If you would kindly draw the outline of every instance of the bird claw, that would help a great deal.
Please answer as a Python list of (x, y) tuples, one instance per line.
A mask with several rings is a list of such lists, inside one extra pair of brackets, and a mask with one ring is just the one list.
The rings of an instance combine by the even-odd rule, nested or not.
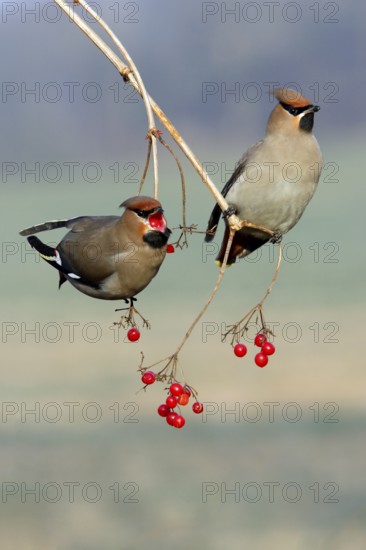
[(225, 219), (233, 215), (236, 215), (237, 213), (237, 211), (235, 207), (233, 206), (229, 206), (222, 214), (223, 218)]
[(277, 231), (275, 231), (272, 236), (270, 240), (271, 243), (275, 244), (279, 244), (282, 240), (283, 236), (281, 232)]

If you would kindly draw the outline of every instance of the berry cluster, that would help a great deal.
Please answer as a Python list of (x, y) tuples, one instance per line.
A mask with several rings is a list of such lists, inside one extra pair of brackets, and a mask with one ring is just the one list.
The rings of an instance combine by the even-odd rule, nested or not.
[[(191, 389), (187, 386), (182, 386), (179, 382), (175, 382), (170, 385), (168, 395), (165, 402), (158, 407), (157, 411), (160, 416), (166, 418), (166, 422), (170, 425), (179, 429), (183, 427), (186, 421), (183, 415), (180, 414), (180, 406), (185, 406), (187, 405), (192, 394)], [(155, 373), (152, 371), (145, 371), (143, 374), (141, 379), (145, 386), (153, 384), (157, 379)], [(203, 412), (203, 405), (197, 401), (195, 401), (192, 406), (193, 413), (199, 414)], [(179, 413), (175, 410), (178, 406)]]
[[(254, 341), (255, 346), (261, 348), (261, 351), (255, 355), (255, 364), (259, 367), (264, 368), (268, 363), (268, 356), (275, 354), (275, 347), (272, 343), (267, 340), (266, 336), (262, 333), (258, 333), (255, 338)], [(245, 344), (238, 343), (234, 347), (234, 354), (238, 357), (244, 357), (247, 353), (247, 348)]]

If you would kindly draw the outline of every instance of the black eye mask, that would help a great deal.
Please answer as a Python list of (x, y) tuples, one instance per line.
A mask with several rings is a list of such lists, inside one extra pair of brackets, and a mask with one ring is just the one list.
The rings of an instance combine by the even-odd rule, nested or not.
[(140, 217), (146, 219), (157, 210), (156, 209), (155, 207), (154, 209), (148, 210), (147, 211), (138, 209), (133, 209), (134, 212)]
[(307, 105), (303, 107), (295, 107), (291, 105), (289, 105), (283, 102), (280, 102), (281, 106), (292, 115), (295, 116), (297, 116), (307, 110), (314, 107), (312, 104)]

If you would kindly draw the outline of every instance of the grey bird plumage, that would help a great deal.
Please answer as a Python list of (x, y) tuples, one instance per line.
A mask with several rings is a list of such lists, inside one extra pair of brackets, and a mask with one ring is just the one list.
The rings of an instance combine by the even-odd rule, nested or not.
[[(278, 235), (284, 235), (298, 222), (315, 191), (319, 180), (323, 162), (318, 142), (312, 132), (314, 115), (320, 108), (294, 90), (279, 88), (274, 93), (279, 102), (273, 110), (269, 118), (265, 137), (246, 151), (240, 160), (232, 176), (223, 188), (222, 193), (239, 218), (267, 228)], [(237, 258), (246, 256), (270, 240), (269, 234), (254, 229), (244, 228), (235, 234), (228, 260), (229, 265), (235, 262)], [(209, 219), (205, 241), (209, 243), (214, 237), (221, 214), (220, 208), (216, 204)], [(217, 261), (220, 265), (223, 260), (229, 235), (229, 228), (226, 221), (225, 233)]]
[[(66, 220), (46, 222), (26, 229), (20, 232), (47, 262), (59, 271), (59, 286), (68, 281), (81, 292), (93, 297), (107, 300), (130, 299), (143, 290), (157, 274), (166, 254), (166, 246), (170, 233), (165, 220), (160, 202), (152, 198), (139, 196), (124, 201), (121, 206), (126, 208), (122, 216), (85, 216)], [(70, 230), (54, 249), (43, 243), (33, 234), (60, 227), (64, 227)]]

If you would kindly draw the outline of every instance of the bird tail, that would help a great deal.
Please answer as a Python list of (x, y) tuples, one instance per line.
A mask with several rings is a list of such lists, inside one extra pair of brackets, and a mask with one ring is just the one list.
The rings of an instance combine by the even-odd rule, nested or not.
[[(220, 268), (224, 260), (230, 232), (228, 225), (226, 224), (224, 236), (218, 256), (216, 258), (216, 263)], [(227, 260), (227, 267), (235, 263), (237, 254), (236, 255), (236, 248), (235, 243), (237, 232), (233, 239)]]
[(96, 289), (100, 288), (99, 283), (91, 282), (74, 273), (68, 264), (66, 258), (61, 258), (59, 251), (57, 249), (45, 244), (35, 236), (29, 236), (27, 239), (29, 243), (40, 255), (46, 262), (59, 271), (60, 278), (59, 287), (69, 278), (76, 280), (82, 284)]
[(216, 204), (213, 209), (209, 220), (208, 223), (207, 230), (206, 228), (205, 242), (211, 242), (213, 239), (215, 235), (220, 218), (221, 214), (221, 210), (218, 204)]
[(27, 238), (29, 243), (40, 255), (43, 259), (55, 267), (56, 269), (61, 270), (62, 266), (61, 267), (60, 257), (58, 251), (54, 248), (43, 243), (38, 237), (32, 236)]
[(32, 235), (36, 233), (48, 230), (56, 229), (57, 228), (66, 227), (66, 225), (69, 220), (53, 220), (55, 221), (50, 221), (42, 223), (25, 229), (20, 232), (20, 235), (25, 236)]
[[(257, 237), (248, 232), (242, 230), (235, 233), (229, 253), (227, 263), (228, 267), (229, 266), (235, 263), (237, 258), (242, 258), (248, 255), (269, 241), (269, 237), (265, 235), (263, 239)], [(216, 259), (216, 262), (219, 267), (222, 265), (225, 255), (230, 232), (228, 225), (226, 224), (225, 232), (220, 251)]]
[[(35, 236), (31, 236), (27, 238), (29, 243), (40, 255), (45, 261), (54, 267), (59, 271), (59, 289), (67, 279), (65, 275), (66, 272), (62, 266), (59, 254), (56, 249), (45, 244), (36, 237)], [(37, 227), (42, 227), (40, 226), (34, 226)]]

